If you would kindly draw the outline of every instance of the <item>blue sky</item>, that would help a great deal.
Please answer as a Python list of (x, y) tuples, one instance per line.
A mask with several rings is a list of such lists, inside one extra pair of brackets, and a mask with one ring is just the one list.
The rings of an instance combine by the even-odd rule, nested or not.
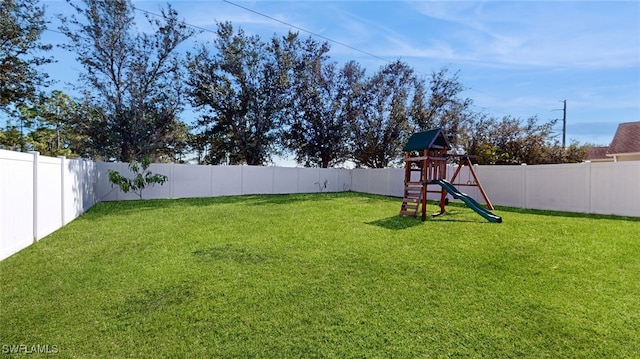
[[(640, 1), (328, 1), (175, 1), (169, 1), (186, 23), (214, 31), (217, 22), (230, 21), (250, 34), (258, 34), (266, 40), (275, 34), (284, 35), (290, 30), (299, 31), (305, 37), (311, 35), (281, 22), (289, 24), (332, 40), (330, 58), (340, 63), (354, 59), (372, 72), (391, 61), (402, 59), (424, 76), (445, 66), (452, 71), (459, 71), (460, 82), (467, 88), (463, 95), (474, 100), (475, 109), (496, 117), (510, 115), (523, 120), (536, 115), (543, 121), (562, 118), (562, 99), (567, 101), (567, 141), (608, 145), (620, 122), (640, 121)], [(63, 82), (75, 79), (81, 68), (72, 61), (74, 56), (56, 49), (53, 55), (61, 61), (47, 68), (50, 76), (60, 81), (58, 88), (64, 88)], [(49, 16), (58, 13), (70, 13), (70, 7), (64, 1), (44, 1)], [(133, 1), (137, 8), (156, 13), (166, 1)], [(204, 31), (180, 48), (184, 52), (196, 43), (214, 39), (214, 33)], [(56, 44), (67, 40), (56, 32), (45, 32), (44, 40)], [(138, 25), (144, 30), (145, 23), (142, 12), (138, 12)], [(256, 12), (282, 21), (275, 21)]]

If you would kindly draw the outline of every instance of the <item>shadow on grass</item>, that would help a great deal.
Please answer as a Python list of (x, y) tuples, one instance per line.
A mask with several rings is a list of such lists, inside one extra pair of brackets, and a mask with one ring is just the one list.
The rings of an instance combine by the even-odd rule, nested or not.
[(398, 215), (365, 223), (367, 224), (376, 226), (392, 230), (402, 230), (421, 225), (422, 221), (418, 218), (408, 217), (404, 217)]
[[(174, 207), (210, 206), (214, 205), (242, 203), (246, 205), (289, 205), (301, 202), (311, 201), (315, 202), (326, 201), (341, 198), (350, 198), (360, 201), (368, 202), (401, 200), (394, 197), (354, 192), (327, 192), (323, 193), (279, 194), (234, 195), (230, 196), (192, 198), (139, 200), (102, 202), (94, 206), (82, 216), (86, 218), (97, 218), (107, 215), (124, 215)], [(640, 218), (619, 216), (530, 209), (524, 209), (502, 206), (496, 206), (497, 212), (527, 214), (558, 217), (619, 220), (628, 221), (640, 221)], [(397, 216), (379, 220), (367, 223), (390, 229), (403, 229), (422, 223), (419, 219), (412, 222), (413, 218)], [(459, 218), (441, 217), (436, 220), (459, 222), (470, 221)], [(459, 208), (466, 207), (464, 203), (450, 202), (446, 208)], [(437, 202), (429, 201), (429, 204), (437, 206)]]
[(464, 216), (460, 216), (455, 212), (451, 213), (447, 212), (443, 215), (434, 217), (428, 214), (426, 221), (423, 222), (419, 216), (415, 218), (406, 216), (394, 216), (387, 218), (369, 222), (365, 224), (373, 225), (392, 230), (401, 230), (410, 228), (421, 225), (432, 221), (458, 223), (491, 223), (480, 217), (475, 220)]
[(254, 200), (246, 203), (250, 205), (289, 205), (301, 202), (317, 202), (338, 199), (336, 198), (355, 197), (359, 197), (359, 195), (354, 194), (351, 192), (319, 192), (317, 193), (282, 194), (259, 195), (255, 196)]
[[(555, 217), (574, 218), (596, 219), (631, 221), (640, 221), (640, 217), (634, 217), (588, 213), (572, 212), (559, 211), (535, 209), (520, 208), (504, 206), (495, 206), (494, 214), (501, 216), (501, 213), (512, 213)], [(465, 203), (455, 201), (457, 202), (449, 202), (447, 208), (451, 207), (456, 208), (469, 208)]]
[(529, 209), (501, 206), (496, 206), (496, 211), (503, 212), (509, 212), (513, 213), (555, 217), (576, 218), (581, 218), (597, 220), (600, 219), (611, 220), (634, 221), (640, 221), (640, 217), (634, 217), (611, 215), (588, 213), (570, 212), (546, 210)]
[(481, 217), (479, 217), (476, 219), (462, 218), (464, 217), (449, 216), (451, 217), (439, 217), (433, 220), (436, 221), (441, 222), (462, 223), (477, 223), (482, 224), (486, 223), (489, 224), (493, 224), (495, 225), (497, 223), (490, 222)]
[(87, 212), (82, 215), (86, 218), (99, 218), (106, 215), (113, 216), (126, 216), (134, 213), (139, 214), (140, 212), (181, 207), (205, 207), (218, 205), (235, 204), (243, 204), (249, 206), (282, 205), (291, 205), (302, 202), (315, 202), (328, 201), (341, 198), (350, 198), (374, 201), (384, 197), (353, 192), (326, 192), (320, 193), (278, 194), (253, 194), (210, 197), (167, 199), (132, 200), (120, 201), (113, 201), (101, 202), (95, 205)]
[(230, 245), (226, 245), (221, 247), (213, 247), (197, 250), (192, 254), (202, 262), (208, 262), (220, 260), (229, 260), (244, 264), (258, 264), (267, 261), (268, 257), (260, 253), (255, 253), (252, 251), (245, 248), (237, 248)]

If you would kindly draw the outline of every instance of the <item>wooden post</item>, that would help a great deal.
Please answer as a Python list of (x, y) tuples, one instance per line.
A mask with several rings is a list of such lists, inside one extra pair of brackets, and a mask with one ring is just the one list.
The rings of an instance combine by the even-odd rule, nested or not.
[(478, 188), (485, 201), (485, 203), (490, 210), (494, 210), (494, 208), (482, 186), (474, 170), (473, 171), (473, 166), (468, 156), (462, 156), (455, 172), (450, 181), (453, 185), (455, 180), (460, 172), (462, 167), (465, 165), (467, 165), (471, 174), (473, 177), (476, 184), (475, 184)]
[(422, 221), (426, 221), (427, 207), (427, 189), (428, 173), (429, 169), (427, 157), (428, 155), (428, 150), (424, 148), (423, 153), (423, 157), (424, 157), (422, 166), (421, 175), (422, 188), (421, 192), (422, 196), (421, 200), (422, 208)]
[(483, 188), (474, 170), (472, 165), (468, 159), (467, 160), (469, 164), (470, 173), (471, 173), (484, 199), (487, 206), (490, 210), (494, 210), (494, 208)]
[(463, 163), (464, 159), (461, 159), (456, 170), (453, 175), (450, 181), (453, 185), (455, 182), (455, 180), (460, 172), (464, 164)]
[(406, 184), (411, 181), (411, 162), (406, 160), (410, 157), (410, 153), (409, 152), (405, 152), (405, 186), (406, 188)]
[[(444, 214), (446, 210), (445, 207), (446, 196), (447, 194), (444, 188), (441, 188), (441, 194), (439, 206), (440, 206), (440, 211), (439, 215), (440, 215)], [(443, 160), (439, 162), (440, 171), (438, 180), (439, 179), (446, 179), (447, 165), (447, 160)], [(446, 157), (446, 151), (441, 151), (438, 155), (440, 156), (438, 157)]]

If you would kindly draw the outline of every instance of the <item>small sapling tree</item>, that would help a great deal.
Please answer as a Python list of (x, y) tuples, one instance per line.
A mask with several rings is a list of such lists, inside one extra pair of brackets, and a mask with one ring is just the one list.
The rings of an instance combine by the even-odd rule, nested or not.
[(168, 180), (167, 176), (160, 174), (153, 174), (148, 168), (152, 161), (147, 157), (143, 157), (139, 164), (136, 160), (131, 161), (128, 167), (134, 173), (134, 177), (130, 179), (123, 176), (117, 171), (109, 170), (108, 174), (112, 187), (116, 185), (125, 193), (131, 191), (135, 193), (142, 199), (143, 189), (149, 186), (154, 186), (156, 183), (162, 185)]
[(325, 179), (323, 184), (319, 183), (321, 182), (316, 182), (313, 184), (317, 184), (320, 192), (324, 192), (322, 191), (327, 188), (328, 181), (329, 180)]

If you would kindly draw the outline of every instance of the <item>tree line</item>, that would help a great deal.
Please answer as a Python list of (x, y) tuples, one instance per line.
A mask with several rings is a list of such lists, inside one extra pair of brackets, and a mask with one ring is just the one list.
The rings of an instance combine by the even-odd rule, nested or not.
[[(455, 150), (476, 156), (480, 164), (556, 163), (582, 161), (587, 147), (573, 142), (568, 148), (561, 148), (552, 131), (555, 121), (541, 122), (534, 116), (524, 120), (508, 116), (496, 118), (474, 110), (473, 100), (462, 95), (465, 89), (457, 72), (444, 67), (422, 76), (401, 60), (389, 62), (370, 74), (355, 60), (340, 64), (330, 58), (330, 44), (291, 32), (266, 39), (246, 33), (229, 22), (218, 22), (214, 40), (198, 44), (184, 53), (178, 47), (197, 33), (184, 23), (169, 4), (158, 15), (145, 14), (151, 32), (138, 31), (135, 22), (135, 8), (129, 0), (84, 0), (79, 3), (68, 2), (75, 12), (71, 17), (59, 17), (62, 24), (56, 31), (64, 33), (68, 41), (60, 47), (74, 53), (83, 70), (75, 90), (81, 95), (73, 98), (59, 90), (45, 91), (52, 86), (40, 66), (56, 60), (45, 55), (52, 46), (40, 42), (40, 35), (48, 28), (44, 18), (45, 9), (35, 0), (6, 0), (1, 4), (0, 105), (6, 117), (6, 126), (0, 130), (0, 148), (25, 151), (35, 150), (47, 155), (79, 156), (108, 161), (129, 161), (149, 157), (156, 161), (262, 165), (270, 163), (277, 156), (293, 156), (300, 165), (315, 167), (339, 166), (349, 161), (360, 167), (381, 168), (401, 163), (403, 145), (412, 133), (438, 127), (444, 128)], [(193, 124), (181, 119), (187, 106), (198, 116)]]

